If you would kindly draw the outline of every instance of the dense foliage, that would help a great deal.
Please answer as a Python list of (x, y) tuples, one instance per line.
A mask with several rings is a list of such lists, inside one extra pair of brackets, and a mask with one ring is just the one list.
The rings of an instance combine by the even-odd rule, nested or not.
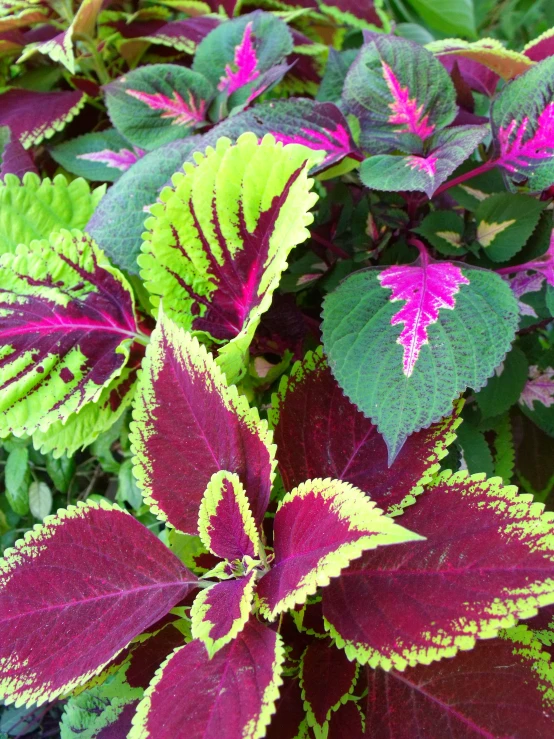
[(364, 737), (549, 737), (554, 729), (554, 32), (554, 13), (547, 2), (400, 0), (381, 2), (145, 0), (136, 4), (91, 0), (0, 0), (0, 458), (4, 491), (0, 496), (0, 699), (0, 735), (94, 739), (360, 739)]

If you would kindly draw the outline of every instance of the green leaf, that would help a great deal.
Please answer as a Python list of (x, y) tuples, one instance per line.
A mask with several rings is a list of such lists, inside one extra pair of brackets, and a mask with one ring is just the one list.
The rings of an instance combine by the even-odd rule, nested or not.
[(515, 450), (511, 422), (509, 413), (506, 413), (495, 423), (494, 430), (496, 434), (495, 438), (494, 471), (495, 476), (501, 477), (506, 485), (510, 484), (513, 475), (515, 462)]
[(469, 473), (472, 474), (484, 472), (489, 477), (494, 476), (494, 466), (491, 452), (483, 433), (473, 426), (468, 421), (464, 421), (461, 426), (457, 429), (457, 438), (456, 443), (461, 448)]
[(37, 519), (41, 521), (51, 512), (53, 501), (52, 492), (46, 483), (42, 482), (33, 481), (29, 487), (28, 495), (29, 499), (29, 505), (31, 514)]
[(484, 418), (492, 418), (501, 415), (517, 402), (526, 383), (528, 375), (528, 361), (522, 350), (518, 347), (514, 347), (507, 355), (502, 365), (489, 380), (485, 386), (476, 394), (475, 398)]
[(466, 251), (463, 240), (464, 228), (464, 221), (458, 214), (453, 211), (439, 210), (428, 214), (417, 228), (413, 229), (414, 232), (423, 236), (441, 253), (447, 255), (463, 255)]
[(521, 250), (537, 226), (541, 214), (546, 204), (528, 195), (520, 194), (501, 193), (492, 195), (481, 202), (478, 207), (475, 214), (477, 231), (476, 238), (488, 257), (496, 262), (508, 261)]
[(17, 447), (9, 453), (5, 467), (5, 476), (6, 496), (13, 511), (19, 515), (24, 516), (29, 512), (29, 490), (30, 474), (28, 465), (29, 455), (27, 447)]
[(92, 190), (84, 179), (76, 179), (69, 183), (63, 175), (58, 175), (52, 180), (46, 178), (41, 181), (39, 177), (32, 173), (27, 173), (21, 182), (15, 175), (6, 175), (3, 184), (0, 179), (0, 254), (14, 251), (17, 245), (23, 243), (27, 244), (36, 239), (49, 238), (51, 234), (63, 229), (83, 229), (105, 192), (105, 185)]
[(449, 0), (445, 2), (441, 0), (405, 0), (409, 5), (418, 13), (425, 22), (438, 31), (448, 35), (456, 35), (472, 37), (476, 37), (476, 31), (473, 0)]
[(118, 477), (119, 485), (116, 497), (117, 502), (127, 502), (137, 512), (141, 506), (143, 501), (141, 492), (132, 473), (133, 465), (131, 459), (125, 459), (121, 465), (119, 470)]
[(68, 491), (72, 479), (75, 473), (76, 467), (74, 458), (64, 454), (57, 458), (52, 453), (46, 454), (46, 470), (54, 485), (56, 490), (64, 494)]

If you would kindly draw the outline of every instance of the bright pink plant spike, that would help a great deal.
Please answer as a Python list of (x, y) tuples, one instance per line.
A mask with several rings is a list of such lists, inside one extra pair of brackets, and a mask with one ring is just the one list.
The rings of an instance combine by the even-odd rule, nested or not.
[(528, 117), (524, 117), (519, 125), (515, 119), (505, 128), (500, 128), (498, 132), (498, 140), (500, 147), (500, 153), (498, 164), (511, 174), (526, 169), (538, 160), (542, 160), (552, 157), (554, 153), (554, 103), (550, 102), (539, 115), (534, 133), (526, 137), (530, 121)]
[(424, 104), (418, 105), (418, 101), (414, 98), (410, 98), (410, 92), (408, 88), (402, 86), (391, 68), (387, 63), (381, 60), (384, 78), (394, 102), (390, 103), (389, 107), (392, 112), (388, 119), (391, 124), (404, 126), (397, 131), (401, 133), (412, 133), (424, 140), (432, 135), (435, 129), (434, 124), (429, 123), (429, 116), (423, 114)]
[(77, 159), (101, 163), (105, 164), (109, 167), (117, 169), (123, 172), (128, 170), (140, 158), (145, 154), (144, 150), (134, 146), (133, 150), (127, 149), (122, 149), (118, 151), (113, 151), (108, 149), (77, 155)]
[[(195, 640), (174, 652), (162, 667), (157, 677), (152, 683), (138, 709), (129, 739), (145, 739), (150, 736), (159, 739), (175, 739), (179, 737), (217, 737), (221, 739), (265, 735), (264, 727), (269, 723), (282, 680), (280, 676), (284, 654), (281, 637), (253, 617), (238, 637), (220, 650), (210, 659), (202, 642)], [(195, 684), (203, 686), (200, 691), (192, 690), (191, 677)]]
[(535, 365), (529, 367), (529, 378), (520, 397), (519, 402), (527, 407), (532, 411), (534, 410), (534, 403), (537, 402), (546, 407), (551, 407), (554, 403), (554, 369), (549, 367), (542, 371)]
[(125, 89), (126, 93), (143, 103), (153, 110), (157, 110), (166, 111), (161, 114), (161, 119), (167, 119), (174, 118), (171, 125), (176, 125), (193, 126), (203, 122), (205, 120), (207, 105), (207, 101), (204, 100), (196, 101), (193, 94), (189, 90), (189, 99), (187, 103), (175, 89), (172, 99), (161, 93), (151, 94), (131, 89)]
[(258, 62), (253, 40), (252, 22), (248, 22), (245, 27), (243, 37), (240, 43), (235, 49), (234, 63), (236, 67), (235, 72), (230, 65), (226, 65), (225, 70), (225, 75), (221, 79), (217, 89), (225, 92), (230, 95), (240, 88), (249, 84), (258, 78), (260, 73), (257, 67)]
[[(130, 515), (118, 508), (104, 504), (82, 503), (45, 520), (45, 524), (27, 535), (14, 549), (7, 550), (0, 571), (0, 621), (3, 637), (0, 647), (0, 694), (4, 699), (43, 703), (82, 684), (95, 674), (136, 636), (166, 613), (196, 587), (196, 579), (157, 537)], [(109, 536), (99, 536), (99, 531), (109, 531)]]
[(328, 130), (324, 132), (317, 131), (304, 127), (299, 130), (302, 132), (294, 135), (288, 135), (277, 132), (272, 132), (276, 141), (286, 144), (298, 144), (314, 150), (322, 149), (326, 151), (328, 156), (333, 156), (340, 155), (345, 156), (352, 152), (353, 147), (350, 135), (344, 126), (339, 124), (335, 130)]
[(422, 251), (419, 266), (404, 265), (387, 267), (378, 276), (381, 286), (392, 290), (391, 303), (400, 300), (406, 301), (404, 305), (391, 319), (391, 325), (405, 324), (396, 342), (404, 347), (403, 362), (403, 370), (406, 377), (411, 376), (423, 345), (428, 343), (427, 329), (432, 324), (437, 322), (440, 309), (455, 309), (455, 296), (459, 291), (461, 285), (469, 284), (469, 280), (463, 275), (460, 267), (450, 262), (431, 262), (426, 253)]

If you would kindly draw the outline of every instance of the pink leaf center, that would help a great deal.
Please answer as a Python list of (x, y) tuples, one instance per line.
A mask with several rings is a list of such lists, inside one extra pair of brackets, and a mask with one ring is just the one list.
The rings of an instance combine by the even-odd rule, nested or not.
[(399, 81), (389, 65), (382, 61), (383, 75), (394, 101), (388, 105), (392, 112), (389, 118), (389, 123), (405, 126), (397, 132), (402, 133), (411, 133), (417, 135), (422, 139), (426, 139), (433, 134), (435, 128), (434, 124), (429, 123), (429, 115), (423, 115), (424, 103), (418, 105), (417, 98), (410, 98), (408, 88), (400, 85)]
[(75, 158), (79, 159), (106, 164), (108, 167), (117, 169), (123, 172), (127, 170), (140, 158), (145, 154), (144, 150), (134, 146), (134, 150), (124, 149), (117, 151), (106, 149), (99, 151), (79, 155)]
[(411, 155), (406, 158), (406, 164), (411, 169), (416, 169), (425, 173), (432, 178), (433, 178), (436, 173), (436, 166), (438, 158), (434, 156), (429, 156), (427, 158), (415, 155)]
[(188, 93), (189, 100), (188, 104), (175, 89), (172, 99), (160, 93), (152, 94), (142, 92), (137, 90), (127, 89), (125, 93), (145, 104), (152, 109), (165, 111), (160, 118), (176, 118), (171, 124), (180, 125), (190, 125), (204, 122), (206, 110), (206, 101), (202, 100), (197, 104), (192, 93)]
[(505, 128), (500, 128), (498, 135), (501, 153), (501, 165), (509, 172), (513, 173), (532, 164), (534, 160), (539, 160), (552, 157), (554, 153), (554, 103), (549, 103), (538, 118), (536, 131), (524, 141), (529, 123), (529, 119), (526, 115), (518, 125), (515, 119)]
[(335, 130), (318, 131), (308, 128), (300, 128), (301, 133), (293, 135), (288, 135), (277, 132), (271, 132), (276, 140), (284, 144), (298, 144), (314, 150), (321, 149), (333, 154), (338, 153), (342, 154), (351, 152), (351, 144), (349, 135), (345, 127), (339, 124)]
[(225, 75), (221, 78), (218, 88), (221, 91), (226, 91), (229, 96), (240, 88), (252, 82), (259, 77), (260, 73), (257, 67), (258, 62), (253, 42), (252, 21), (245, 26), (243, 37), (239, 45), (235, 47), (234, 63), (236, 70), (232, 69), (231, 65), (226, 65), (225, 70)]

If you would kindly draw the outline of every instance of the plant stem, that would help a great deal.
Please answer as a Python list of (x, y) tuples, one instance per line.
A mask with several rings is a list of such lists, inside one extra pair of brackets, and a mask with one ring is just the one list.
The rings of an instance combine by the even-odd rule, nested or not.
[(330, 241), (321, 236), (314, 231), (310, 231), (311, 239), (325, 247), (334, 253), (339, 257), (343, 259), (350, 259), (350, 255), (344, 250), (340, 247), (334, 244)]
[(101, 55), (98, 51), (96, 41), (86, 34), (79, 33), (75, 34), (75, 38), (83, 43), (91, 54), (97, 74), (101, 84), (108, 84), (111, 79)]
[(476, 168), (442, 184), (435, 192), (433, 197), (435, 197), (447, 190), (464, 182), (488, 171), (496, 166), (498, 160), (489, 160)]

